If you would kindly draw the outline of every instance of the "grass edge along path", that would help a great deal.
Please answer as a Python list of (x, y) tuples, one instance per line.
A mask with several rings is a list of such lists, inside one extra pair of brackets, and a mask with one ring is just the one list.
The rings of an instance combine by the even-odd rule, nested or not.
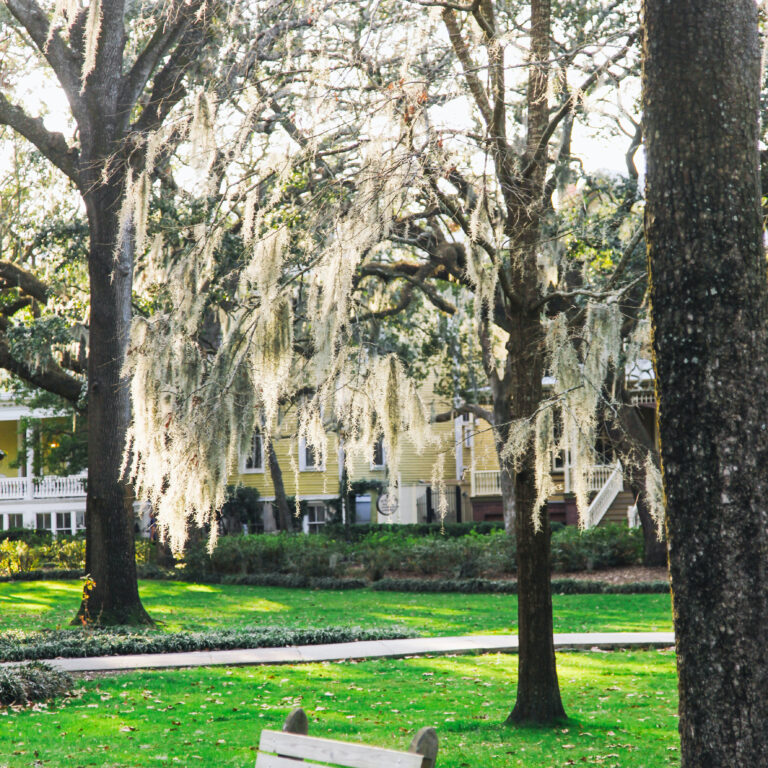
[(558, 667), (564, 701), (570, 720), (554, 728), (515, 728), (502, 725), (514, 699), (517, 659), (506, 654), (318, 664), (254, 668), (211, 668), (131, 673), (86, 680), (75, 697), (43, 707), (16, 711), (0, 710), (0, 766), (26, 768), (34, 764), (48, 768), (106, 767), (137, 768), (168, 765), (244, 768), (252, 766), (261, 729), (279, 728), (292, 707), (303, 706), (310, 717), (310, 734), (404, 749), (419, 726), (431, 725), (437, 728), (440, 744), (438, 768), (544, 768), (574, 765), (599, 765), (608, 768), (660, 768), (679, 765), (676, 708), (675, 654), (668, 650), (651, 651), (558, 653)]

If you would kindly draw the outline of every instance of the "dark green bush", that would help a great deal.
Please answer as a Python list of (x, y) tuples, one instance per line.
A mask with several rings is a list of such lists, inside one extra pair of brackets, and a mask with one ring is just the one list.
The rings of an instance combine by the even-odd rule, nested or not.
[(218, 631), (165, 633), (134, 628), (82, 629), (58, 630), (25, 634), (17, 632), (0, 633), (0, 658), (4, 661), (16, 661), (62, 657), (66, 658), (105, 655), (123, 655), (145, 653), (160, 653), (269, 647), (277, 647), (416, 637), (418, 633), (403, 627), (364, 628), (352, 626), (334, 626), (315, 628), (290, 628), (279, 626), (269, 626)]
[(67, 673), (59, 671), (44, 663), (38, 662), (33, 662), (29, 664), (13, 665), (0, 667), (0, 705), (4, 706), (13, 705), (25, 705), (41, 701), (45, 701), (67, 692), (73, 685), (72, 679)]
[(551, 543), (552, 568), (556, 571), (592, 571), (612, 567), (639, 564), (642, 560), (643, 542), (641, 529), (632, 529), (620, 524), (609, 524), (582, 531), (575, 526), (566, 526), (552, 534)]
[[(387, 578), (374, 583), (371, 588), (376, 591), (418, 592), (425, 593), (486, 593), (517, 594), (517, 582), (512, 580), (506, 581), (491, 580), (478, 578), (465, 580), (453, 579), (441, 579), (429, 580), (409, 578)], [(669, 584), (664, 581), (642, 582), (626, 584), (612, 584), (604, 582), (569, 579), (552, 580), (552, 592), (558, 594), (663, 594), (669, 592)]]
[(50, 543), (53, 537), (50, 531), (22, 528), (14, 528), (0, 531), (0, 541), (6, 540), (13, 541), (24, 541), (31, 547), (41, 546)]
[(503, 522), (468, 522), (460, 523), (381, 524), (357, 524), (346, 526), (342, 523), (331, 523), (324, 526), (320, 529), (321, 533), (327, 537), (345, 539), (352, 541), (358, 541), (372, 534), (379, 533), (387, 533), (399, 535), (404, 537), (425, 536), (436, 536), (440, 535), (450, 538), (465, 536), (471, 533), (485, 534), (495, 531), (504, 530)]
[(15, 574), (12, 576), (0, 576), (0, 582), (23, 581), (54, 580), (59, 580), (78, 579), (85, 575), (82, 569), (36, 569), (23, 573)]

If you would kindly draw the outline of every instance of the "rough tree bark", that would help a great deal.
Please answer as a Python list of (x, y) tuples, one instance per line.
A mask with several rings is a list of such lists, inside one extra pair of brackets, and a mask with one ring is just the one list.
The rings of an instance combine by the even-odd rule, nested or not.
[(768, 765), (768, 655), (768, 512), (768, 388), (768, 290), (762, 237), (758, 151), (760, 66), (757, 11), (753, 0), (645, 0), (644, 99), (647, 145), (646, 237), (648, 245), (661, 447), (680, 692), (681, 765), (685, 768)]

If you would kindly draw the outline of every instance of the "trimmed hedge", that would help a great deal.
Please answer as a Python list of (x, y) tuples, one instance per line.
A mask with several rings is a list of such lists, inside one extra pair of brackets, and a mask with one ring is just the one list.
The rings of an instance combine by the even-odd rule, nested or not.
[(181, 632), (167, 633), (133, 628), (81, 629), (58, 630), (32, 633), (8, 632), (0, 634), (0, 661), (17, 661), (62, 657), (78, 657), (148, 653), (161, 653), (289, 646), (419, 637), (418, 633), (404, 627), (391, 627), (371, 628), (336, 626), (316, 628), (289, 628), (278, 626), (196, 632)]
[(405, 537), (428, 536), (442, 536), (450, 538), (465, 536), (471, 533), (486, 534), (496, 531), (504, 531), (504, 522), (435, 523), (407, 524), (357, 524), (346, 526), (342, 523), (334, 522), (321, 527), (320, 531), (325, 537), (344, 539), (351, 541), (359, 541), (372, 534), (379, 533), (385, 533), (399, 535)]
[[(387, 578), (374, 583), (371, 588), (376, 591), (416, 592), (425, 593), (462, 593), (467, 594), (480, 593), (518, 594), (518, 586), (516, 581), (504, 581), (483, 579), (453, 580), (433, 580), (398, 578)], [(670, 588), (666, 581), (641, 582), (622, 584), (613, 584), (605, 582), (569, 579), (555, 579), (551, 581), (552, 592), (556, 594), (645, 594), (668, 593)]]
[(13, 666), (0, 667), (0, 705), (4, 706), (15, 705), (26, 705), (36, 702), (48, 700), (69, 691), (73, 684), (71, 676), (48, 665), (40, 662)]

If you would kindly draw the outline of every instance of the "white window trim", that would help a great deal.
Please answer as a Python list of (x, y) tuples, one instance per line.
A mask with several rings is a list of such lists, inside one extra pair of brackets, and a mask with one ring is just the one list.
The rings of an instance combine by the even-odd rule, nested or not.
[(255, 432), (254, 436), (258, 435), (261, 442), (261, 467), (257, 468), (246, 468), (247, 455), (243, 455), (241, 458), (240, 467), (240, 472), (243, 474), (263, 474), (265, 470), (264, 442), (263, 435), (259, 432)]
[(383, 443), (383, 438), (379, 438), (382, 443), (382, 448), (383, 464), (377, 464), (371, 459), (370, 466), (370, 471), (382, 471), (386, 470), (387, 466), (387, 453), (386, 448)]
[(300, 472), (325, 472), (325, 464), (312, 466), (306, 466), (306, 448), (307, 444), (305, 438), (301, 437), (299, 440), (299, 468)]

